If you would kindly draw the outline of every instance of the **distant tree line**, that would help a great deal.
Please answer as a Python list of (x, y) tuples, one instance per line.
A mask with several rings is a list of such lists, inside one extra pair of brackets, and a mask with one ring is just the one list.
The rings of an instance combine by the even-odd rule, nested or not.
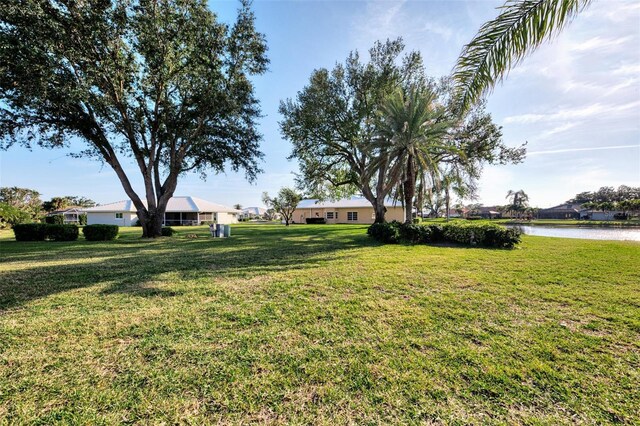
[(578, 194), (566, 202), (574, 204), (581, 204), (583, 208), (605, 212), (610, 211), (618, 211), (622, 212), (622, 217), (626, 218), (628, 214), (634, 215), (640, 213), (640, 187), (631, 187), (626, 185), (622, 185), (617, 188), (606, 186), (592, 192), (586, 191)]
[(65, 196), (53, 197), (51, 200), (42, 202), (38, 191), (32, 189), (15, 187), (2, 187), (0, 190), (0, 227), (12, 226), (16, 224), (42, 221), (47, 214), (58, 210), (62, 210), (74, 207), (85, 208), (98, 205), (92, 200), (88, 198), (80, 196)]
[[(590, 192), (582, 192), (565, 202), (579, 205), (584, 209), (607, 212), (616, 211), (621, 212), (620, 219), (627, 218), (631, 215), (636, 215), (640, 213), (640, 187), (633, 187), (622, 185), (617, 188), (611, 187), (602, 187), (596, 191)], [(529, 206), (529, 196), (522, 190), (517, 191), (511, 190), (507, 193), (508, 204), (495, 207), (498, 212), (511, 214), (511, 216), (520, 217), (535, 218), (540, 208)], [(465, 206), (458, 202), (453, 208), (459, 214), (464, 213), (468, 216), (478, 216), (481, 212), (482, 204), (469, 204)], [(432, 204), (433, 216), (442, 216), (438, 205)]]

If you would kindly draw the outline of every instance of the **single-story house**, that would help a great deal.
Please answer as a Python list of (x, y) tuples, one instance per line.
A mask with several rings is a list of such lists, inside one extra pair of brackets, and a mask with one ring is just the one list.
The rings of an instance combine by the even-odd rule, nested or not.
[(564, 203), (556, 206), (544, 209), (540, 209), (538, 212), (538, 219), (581, 219), (581, 216), (585, 216), (581, 213), (583, 210), (580, 204)]
[(590, 211), (584, 212), (584, 217), (590, 220), (604, 221), (620, 219), (623, 215), (623, 212), (618, 210), (612, 211), (592, 210), (588, 210)]
[[(238, 216), (241, 212), (233, 208), (194, 197), (188, 196), (176, 196), (169, 200), (164, 217), (163, 225), (169, 226), (190, 225), (198, 225), (204, 222), (215, 222), (221, 224), (238, 223)], [(85, 209), (87, 216), (87, 224), (112, 224), (122, 226), (134, 226), (137, 222), (136, 208), (131, 200), (126, 200)]]
[(491, 219), (502, 218), (502, 214), (497, 206), (481, 206), (478, 210), (478, 214), (483, 218)]
[(50, 212), (45, 216), (49, 217), (58, 216), (63, 216), (63, 224), (80, 224), (80, 216), (85, 213), (85, 209), (81, 207), (76, 206), (72, 206), (65, 209), (57, 210)]
[[(470, 210), (465, 207), (463, 207), (459, 209), (457, 208), (450, 208), (449, 211), (449, 218), (462, 218), (467, 216)], [(442, 217), (446, 217), (447, 216), (446, 211), (446, 209)]]
[(243, 208), (240, 217), (243, 219), (252, 219), (261, 218), (266, 214), (267, 210), (267, 209), (260, 207), (246, 207), (248, 208)]
[[(369, 201), (364, 198), (358, 197), (353, 197), (348, 199), (343, 199), (335, 201), (321, 201), (314, 199), (309, 199), (301, 200), (293, 214), (292, 219), (293, 223), (306, 223), (306, 219), (311, 218), (325, 218), (327, 223), (341, 223), (370, 224), (374, 222), (375, 214), (373, 207)], [(387, 210), (385, 218), (388, 221), (404, 221), (404, 209), (401, 204), (390, 199), (386, 199), (385, 204)]]

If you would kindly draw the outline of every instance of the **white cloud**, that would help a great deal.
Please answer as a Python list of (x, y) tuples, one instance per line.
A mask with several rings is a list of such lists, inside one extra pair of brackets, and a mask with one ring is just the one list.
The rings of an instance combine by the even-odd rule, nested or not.
[(441, 37), (446, 41), (450, 41), (454, 33), (452, 28), (448, 26), (442, 24), (435, 21), (429, 21), (424, 24), (423, 30), (437, 35)]
[(579, 42), (570, 44), (568, 50), (580, 52), (591, 52), (597, 50), (617, 50), (621, 48), (628, 42), (632, 40), (632, 36), (627, 36), (615, 38), (607, 38), (598, 36)]
[(637, 110), (640, 106), (640, 100), (619, 105), (613, 104), (606, 104), (596, 103), (579, 108), (575, 107), (566, 107), (550, 113), (532, 113), (509, 116), (504, 119), (504, 124), (528, 124), (542, 122), (564, 121), (569, 120), (594, 118), (600, 116), (605, 116), (609, 118), (630, 111), (637, 116)]
[(640, 75), (640, 64), (636, 63), (634, 64), (625, 64), (618, 67), (612, 70), (611, 74), (616, 75), (633, 75), (637, 76)]
[(548, 154), (566, 153), (575, 152), (593, 151), (604, 150), (629, 149), (640, 149), (640, 145), (616, 145), (614, 146), (586, 147), (582, 148), (571, 148), (550, 150), (536, 151), (528, 152), (527, 156), (543, 155)]

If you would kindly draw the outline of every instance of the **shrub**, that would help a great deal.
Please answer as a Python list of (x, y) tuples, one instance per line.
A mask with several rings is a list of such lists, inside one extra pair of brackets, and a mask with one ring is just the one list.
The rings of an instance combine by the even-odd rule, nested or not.
[(400, 227), (400, 240), (415, 244), (418, 243), (425, 243), (430, 242), (431, 234), (431, 229), (428, 227), (415, 224), (401, 224)]
[(444, 240), (447, 241), (461, 244), (474, 245), (482, 245), (488, 247), (511, 248), (520, 242), (520, 238), (521, 232), (516, 229), (511, 229), (492, 223), (471, 223), (458, 222), (443, 225)]
[(497, 227), (493, 227), (486, 230), (483, 245), (491, 247), (506, 248), (512, 248), (521, 242), (521, 231), (515, 228)]
[(443, 224), (443, 233), (445, 241), (461, 244), (472, 245), (476, 245), (484, 239), (484, 230), (474, 224), (452, 223)]
[(400, 241), (400, 223), (396, 221), (385, 223), (375, 223), (370, 226), (367, 231), (368, 235), (377, 240), (384, 243), (389, 243), (394, 244)]
[(326, 224), (326, 219), (321, 217), (317, 217), (315, 218), (306, 218), (306, 223), (309, 224)]
[(87, 214), (85, 213), (83, 213), (78, 216), (79, 225), (86, 225), (87, 223)]
[(88, 225), (83, 228), (83, 233), (87, 241), (101, 241), (114, 240), (118, 236), (119, 228), (117, 225), (110, 225), (97, 224), (93, 225)]
[(73, 224), (47, 224), (45, 228), (46, 230), (46, 235), (47, 239), (54, 241), (77, 241), (79, 233), (79, 229), (77, 225)]
[(422, 219), (419, 217), (415, 217), (417, 218), (413, 218), (412, 223), (414, 224), (418, 224), (422, 222)]
[(521, 232), (517, 229), (511, 229), (492, 223), (470, 222), (460, 221), (439, 225), (432, 224), (427, 226), (412, 224), (401, 224), (395, 222), (371, 225), (367, 232), (371, 237), (384, 243), (397, 243), (401, 241), (416, 244), (447, 242), (466, 245), (479, 245), (488, 247), (507, 248), (512, 248), (520, 242)]
[(427, 242), (432, 243), (438, 243), (443, 242), (445, 241), (443, 229), (441, 225), (433, 224), (431, 224), (426, 226), (429, 230), (429, 238), (428, 236)]
[(45, 216), (45, 222), (48, 224), (55, 224), (60, 225), (64, 224), (64, 216), (62, 215), (53, 215), (51, 216)]
[(14, 235), (17, 241), (44, 241), (47, 235), (46, 229), (48, 225), (39, 223), (31, 223), (27, 224), (17, 224), (13, 226)]
[(161, 235), (164, 236), (170, 237), (174, 235), (176, 232), (173, 228), (169, 227), (163, 227), (161, 231)]

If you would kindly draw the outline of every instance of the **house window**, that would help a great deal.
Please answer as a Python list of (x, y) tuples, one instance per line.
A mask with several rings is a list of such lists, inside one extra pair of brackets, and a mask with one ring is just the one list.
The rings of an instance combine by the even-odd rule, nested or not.
[(118, 219), (123, 219), (123, 213), (115, 213), (115, 218)]
[(347, 221), (357, 221), (358, 219), (358, 212), (347, 212)]
[(326, 218), (329, 219), (334, 219), (334, 212), (326, 212)]

